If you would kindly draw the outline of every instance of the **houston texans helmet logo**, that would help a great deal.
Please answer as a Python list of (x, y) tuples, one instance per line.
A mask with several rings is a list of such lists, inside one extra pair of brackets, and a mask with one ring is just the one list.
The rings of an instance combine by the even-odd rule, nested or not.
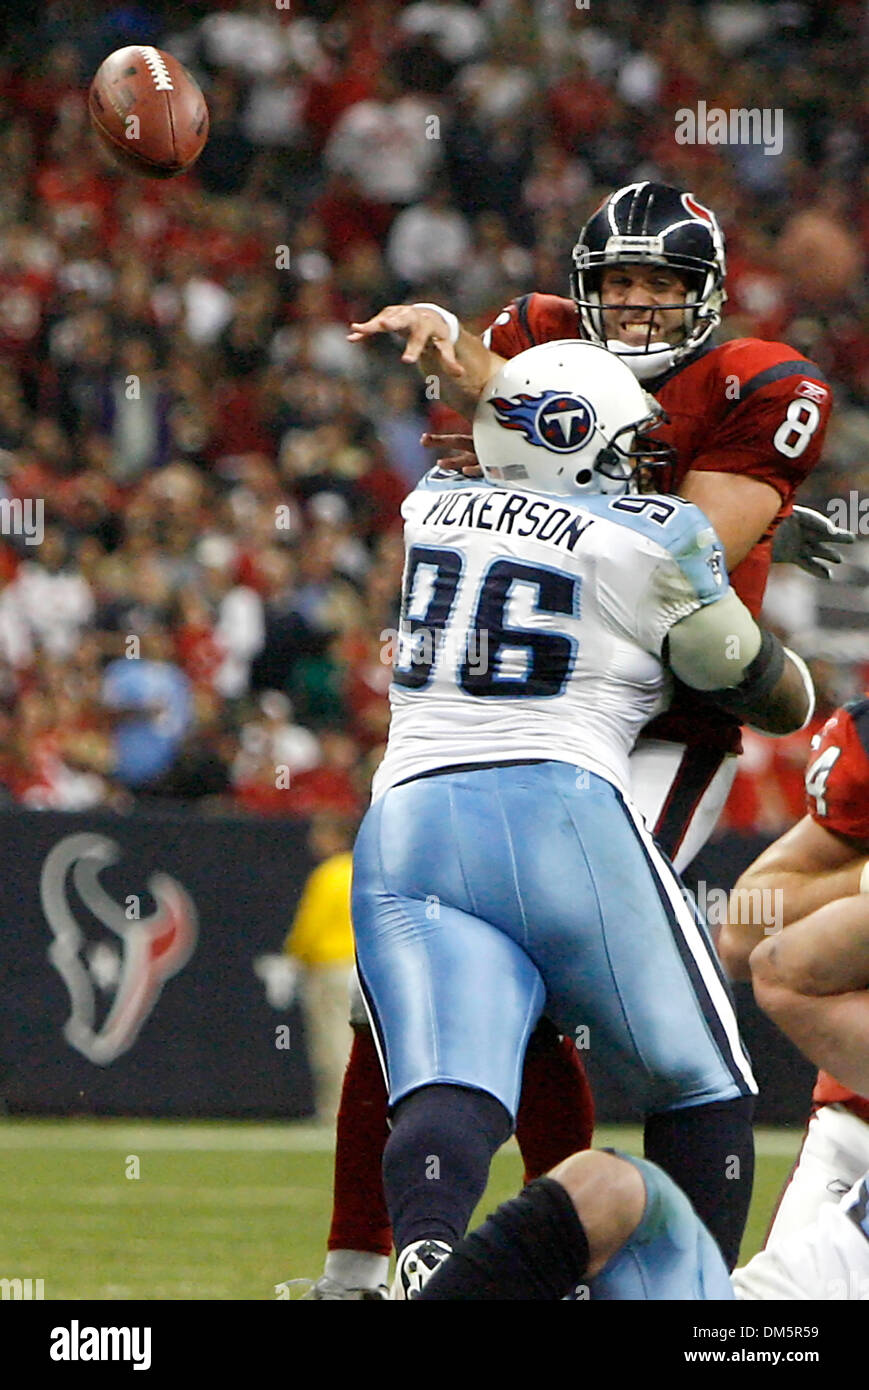
[[(165, 873), (151, 874), (147, 886), (157, 908), (146, 918), (132, 918), (106, 891), (99, 880), (100, 871), (120, 859), (118, 844), (99, 834), (86, 832), (65, 837), (48, 853), (42, 869), (40, 892), (43, 909), (54, 937), (48, 955), (65, 982), (70, 998), (70, 1014), (63, 1031), (69, 1044), (94, 1064), (105, 1067), (129, 1050), (156, 1005), (165, 983), (181, 970), (193, 954), (198, 929), (195, 906), (179, 882)], [(66, 881), (70, 873), (76, 894), (89, 913), (112, 934), (94, 939), (74, 913)], [(108, 1010), (100, 1003), (98, 989), (112, 991)]]
[(491, 400), (498, 422), (506, 429), (521, 430), (530, 444), (558, 453), (573, 453), (585, 445), (596, 423), (595, 413), (590, 403), (578, 395), (549, 391), (536, 395), (522, 393), (514, 397), (495, 397)]

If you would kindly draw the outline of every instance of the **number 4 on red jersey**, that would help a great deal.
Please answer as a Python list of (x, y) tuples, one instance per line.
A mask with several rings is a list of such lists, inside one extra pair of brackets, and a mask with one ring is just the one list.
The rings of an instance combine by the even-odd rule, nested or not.
[(806, 771), (807, 811), (817, 822), (832, 832), (856, 840), (869, 842), (869, 697), (850, 702), (835, 712), (812, 741), (812, 753)]

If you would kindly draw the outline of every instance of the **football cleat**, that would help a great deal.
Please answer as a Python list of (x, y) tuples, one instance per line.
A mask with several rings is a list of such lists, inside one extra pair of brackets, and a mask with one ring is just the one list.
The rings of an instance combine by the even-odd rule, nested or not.
[(308, 1279), (294, 1279), (275, 1286), (276, 1296), (284, 1300), (373, 1301), (389, 1300), (390, 1293), (386, 1285), (371, 1287), (351, 1287), (324, 1275), (315, 1281)]
[(377, 1301), (389, 1299), (389, 1288), (385, 1285), (370, 1287), (351, 1287), (324, 1275), (313, 1283), (308, 1292), (303, 1295), (303, 1300), (352, 1301)]
[(398, 1259), (390, 1297), (394, 1300), (409, 1300), (417, 1297), (426, 1283), (452, 1252), (452, 1248), (444, 1242), (437, 1240), (421, 1240), (413, 1243), (404, 1249)]

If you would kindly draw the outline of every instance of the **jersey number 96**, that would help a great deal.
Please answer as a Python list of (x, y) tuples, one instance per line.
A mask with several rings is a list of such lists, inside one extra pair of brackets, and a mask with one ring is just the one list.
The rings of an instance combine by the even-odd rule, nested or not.
[[(461, 635), (457, 676), (459, 687), (469, 695), (485, 698), (553, 697), (562, 694), (575, 664), (577, 642), (565, 634), (506, 625), (506, 608), (516, 585), (529, 586), (535, 594), (534, 613), (578, 617), (581, 580), (565, 573), (508, 559), (491, 561), (481, 582), (468, 632)], [(409, 552), (402, 605), (400, 645), (394, 671), (395, 683), (417, 691), (429, 685), (437, 662), (449, 644), (450, 626), (463, 569), (463, 557), (455, 550), (415, 545)], [(502, 673), (512, 650), (524, 661), (522, 675)]]

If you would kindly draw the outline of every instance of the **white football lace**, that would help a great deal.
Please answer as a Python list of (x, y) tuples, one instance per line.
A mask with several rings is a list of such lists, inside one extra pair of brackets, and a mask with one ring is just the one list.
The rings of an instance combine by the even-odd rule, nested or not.
[(140, 52), (151, 74), (157, 91), (170, 91), (174, 90), (172, 79), (168, 69), (159, 51), (152, 47), (140, 47)]

